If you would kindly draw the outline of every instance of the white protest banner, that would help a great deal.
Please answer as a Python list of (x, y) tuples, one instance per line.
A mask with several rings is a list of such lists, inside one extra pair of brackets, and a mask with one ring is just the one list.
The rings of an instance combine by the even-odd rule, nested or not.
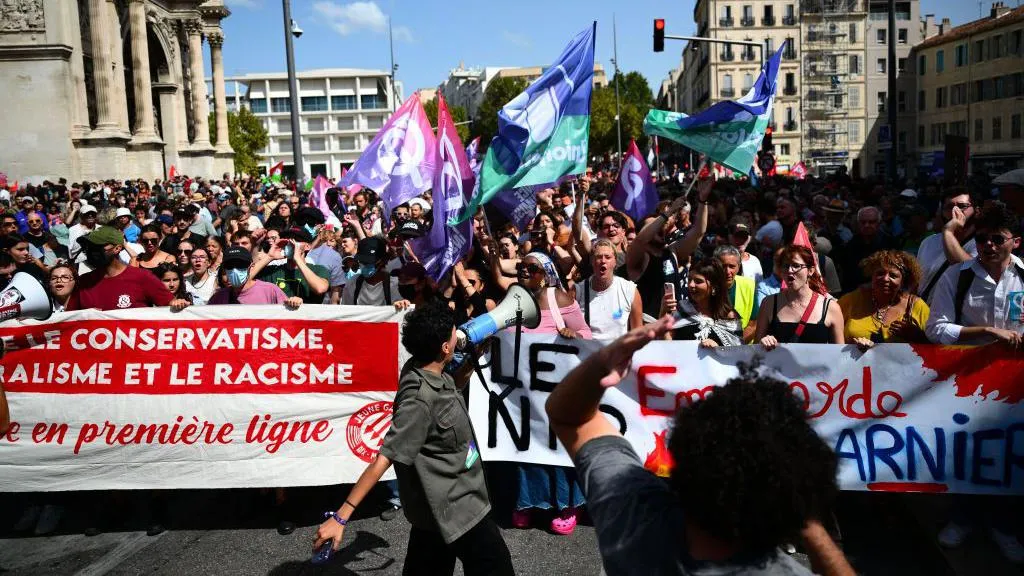
[[(816, 431), (839, 456), (841, 489), (899, 492), (937, 492), (1020, 495), (1024, 487), (1024, 360), (1003, 348), (884, 344), (862, 354), (852, 345), (787, 345), (767, 354), (759, 345), (701, 350), (695, 342), (658, 342), (649, 344), (634, 356), (630, 374), (619, 386), (606, 392), (600, 409), (629, 440), (647, 468), (666, 476), (671, 466), (666, 437), (675, 408), (702, 399), (740, 373), (737, 365), (762, 357), (762, 371), (785, 382), (804, 405)], [(598, 348), (597, 343), (536, 334), (522, 335), (518, 370), (513, 359), (515, 334), (499, 334), (470, 385), (470, 413), (483, 459), (572, 466), (571, 462), (549, 428), (543, 406), (551, 390), (583, 358)]]
[(46, 322), (3, 323), (0, 334), (8, 352), (0, 364), (0, 376), (10, 404), (12, 428), (0, 438), (0, 472), (4, 491), (46, 491), (111, 489), (266, 487), (352, 483), (377, 453), (388, 427), (404, 349), (399, 345), (401, 316), (390, 307), (305, 305), (295, 312), (280, 306), (203, 306), (172, 314), (168, 309), (142, 309), (107, 312), (91, 310), (56, 315)]

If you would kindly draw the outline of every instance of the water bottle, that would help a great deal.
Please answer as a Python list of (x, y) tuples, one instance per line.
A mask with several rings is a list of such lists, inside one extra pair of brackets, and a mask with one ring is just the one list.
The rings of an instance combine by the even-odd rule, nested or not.
[(332, 540), (328, 540), (314, 553), (311, 559), (311, 563), (315, 565), (320, 565), (324, 564), (330, 560), (334, 553)]

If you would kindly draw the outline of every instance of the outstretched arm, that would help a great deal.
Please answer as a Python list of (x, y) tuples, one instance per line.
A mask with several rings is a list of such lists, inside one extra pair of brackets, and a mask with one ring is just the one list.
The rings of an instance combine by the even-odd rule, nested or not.
[(698, 186), (697, 205), (693, 225), (683, 238), (670, 245), (680, 263), (684, 263), (700, 244), (707, 230), (708, 220), (708, 200), (715, 181), (710, 178), (706, 178), (699, 181)]

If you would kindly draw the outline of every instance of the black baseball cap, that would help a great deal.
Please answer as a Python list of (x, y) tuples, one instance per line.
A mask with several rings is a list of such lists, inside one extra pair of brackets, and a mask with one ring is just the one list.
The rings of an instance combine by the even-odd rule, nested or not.
[(362, 264), (375, 264), (384, 257), (386, 256), (388, 248), (386, 243), (382, 238), (376, 237), (368, 237), (360, 240), (358, 244), (356, 259)]
[(402, 222), (389, 233), (389, 237), (393, 238), (398, 237), (405, 239), (419, 238), (425, 235), (426, 231), (426, 226), (415, 220), (407, 220)]
[(225, 251), (223, 259), (223, 266), (228, 269), (239, 268), (249, 268), (252, 262), (252, 256), (250, 251), (240, 246), (232, 246)]
[(293, 220), (300, 225), (307, 225), (315, 226), (324, 224), (326, 220), (324, 215), (319, 209), (309, 206), (303, 206), (297, 210)]

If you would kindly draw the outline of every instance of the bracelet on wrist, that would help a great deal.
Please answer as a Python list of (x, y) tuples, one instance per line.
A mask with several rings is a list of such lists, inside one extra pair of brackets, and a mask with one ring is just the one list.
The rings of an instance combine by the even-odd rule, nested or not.
[(336, 522), (342, 526), (345, 526), (348, 521), (340, 517), (336, 512), (332, 511), (325, 511), (324, 514), (324, 518), (333, 518)]

